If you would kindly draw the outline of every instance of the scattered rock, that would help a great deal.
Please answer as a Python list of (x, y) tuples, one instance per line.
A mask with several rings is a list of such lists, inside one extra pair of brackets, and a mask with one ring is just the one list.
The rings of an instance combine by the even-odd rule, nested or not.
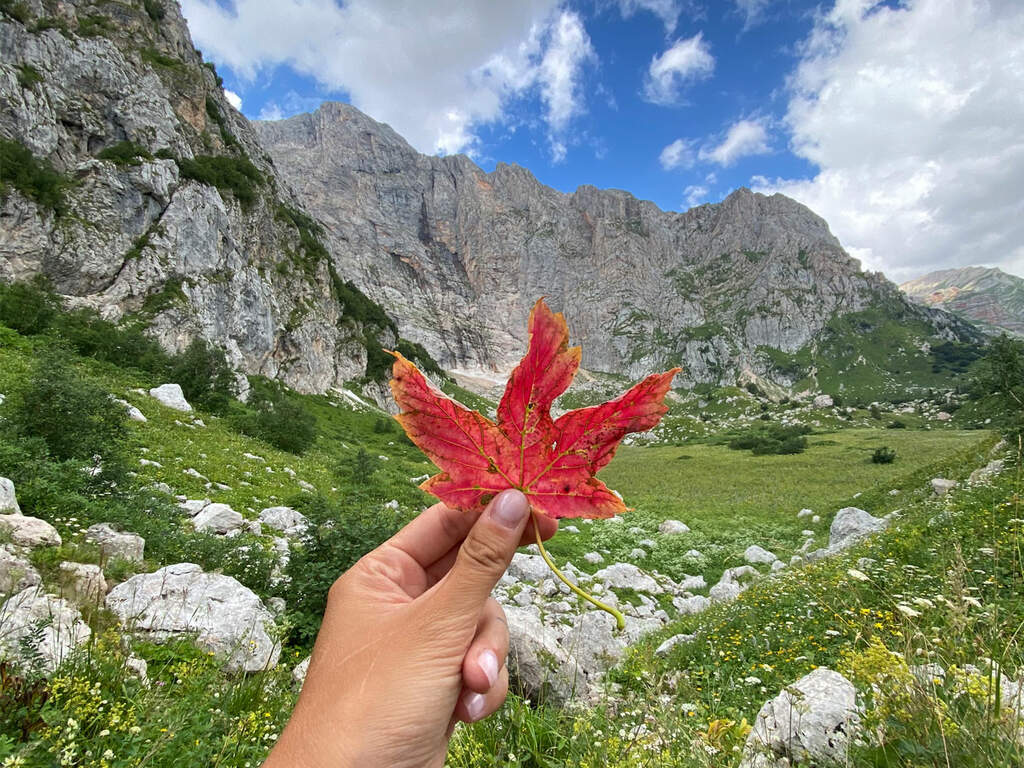
[(776, 572), (780, 571), (786, 568), (786, 564), (781, 560), (775, 560), (771, 565), (771, 571)]
[(753, 564), (761, 564), (770, 565), (778, 560), (778, 557), (773, 553), (757, 545), (751, 545), (744, 551), (744, 558), (746, 562)]
[(705, 559), (705, 555), (698, 550), (694, 549), (691, 549), (684, 553), (684, 557), (693, 559), (697, 560), (701, 560)]
[(678, 645), (691, 642), (696, 638), (696, 634), (676, 634), (666, 640), (657, 647), (655, 654), (660, 657), (665, 657)]
[(598, 564), (603, 562), (604, 560), (603, 556), (597, 552), (588, 552), (583, 555), (584, 561), (590, 564)]
[(218, 503), (212, 503), (207, 506), (193, 518), (192, 523), (197, 531), (219, 534), (223, 535), (242, 528), (244, 521), (243, 516), (226, 504)]
[(812, 524), (817, 524), (821, 522), (821, 518), (820, 515), (813, 515), (811, 519)]
[(107, 590), (107, 585), (102, 571), (98, 565), (63, 561), (59, 566), (62, 595), (78, 605), (98, 605), (103, 599)]
[(307, 656), (294, 667), (291, 674), (293, 681), (301, 688), (307, 675), (309, 666), (311, 660), (311, 656)]
[(701, 590), (707, 588), (707, 583), (703, 575), (684, 575), (684, 578), (679, 582), (677, 586), (679, 590), (684, 592), (688, 591)]
[(1001, 459), (997, 459), (989, 462), (985, 467), (979, 468), (973, 471), (969, 477), (968, 483), (972, 485), (987, 482), (993, 476), (1003, 471), (1005, 462)]
[(874, 517), (864, 510), (854, 507), (845, 507), (838, 511), (830, 527), (829, 549), (836, 551), (848, 548), (857, 542), (887, 527), (887, 523), (884, 519)]
[(801, 519), (807, 517), (813, 516), (813, 510), (806, 508), (799, 510), (796, 518)]
[(550, 575), (550, 570), (540, 555), (529, 555), (516, 552), (507, 570), (508, 574), (518, 581), (540, 584)]
[(0, 477), (0, 514), (21, 514), (21, 510), (16, 497), (15, 487), (12, 481), (5, 477)]
[(813, 400), (813, 406), (819, 409), (833, 407), (833, 400), (831, 396), (827, 394), (819, 394)]
[(183, 474), (205, 482), (209, 482), (208, 478), (200, 473), (195, 469), (191, 467), (183, 470)]
[(165, 406), (181, 412), (191, 412), (193, 409), (185, 398), (181, 388), (179, 384), (168, 383), (153, 388), (149, 390), (149, 395)]
[(751, 566), (747, 565), (727, 569), (722, 575), (718, 583), (709, 590), (709, 596), (712, 602), (725, 602), (733, 600), (748, 586), (749, 579), (756, 577), (759, 573)]
[[(7, 596), (37, 585), (41, 583), (41, 576), (31, 563), (17, 552), (13, 546), (6, 544), (0, 547), (0, 595)], [(0, 627), (0, 634), (4, 629)]]
[(136, 407), (130, 403), (122, 399), (116, 398), (112, 398), (113, 402), (123, 407), (126, 412), (129, 419), (136, 422), (143, 423), (149, 422), (143, 413)]
[(43, 546), (60, 546), (62, 542), (61, 538), (54, 527), (45, 521), (37, 518), (18, 514), (0, 515), (0, 531), (5, 531), (11, 543), (21, 547), (32, 548)]
[(658, 526), (658, 532), (664, 535), (673, 535), (684, 534), (690, 532), (690, 528), (683, 522), (676, 520), (665, 520)]
[(645, 559), (648, 553), (644, 549), (640, 548), (635, 548), (631, 550), (629, 557), (634, 560), (641, 559)]
[(562, 531), (567, 533), (576, 534), (580, 533), (580, 529), (574, 525), (568, 525), (563, 528), (559, 529)]
[(85, 532), (84, 539), (98, 545), (102, 556), (107, 560), (122, 559), (135, 562), (142, 562), (144, 558), (145, 539), (136, 533), (116, 530), (110, 523), (101, 523), (90, 526)]
[(266, 606), (275, 617), (279, 617), (284, 614), (287, 607), (286, 602), (282, 597), (271, 597), (266, 602)]
[(267, 461), (262, 457), (251, 453), (245, 452), (247, 453), (243, 453), (243, 457), (250, 460), (264, 463)]
[(204, 573), (198, 564), (180, 563), (162, 568), (152, 573), (136, 575), (111, 590), (106, 600), (106, 607), (116, 614), (128, 629), (157, 643), (193, 635), (198, 646), (223, 658), (228, 671), (254, 672), (275, 667), (281, 648), (274, 639), (275, 629), (272, 615), (254, 593), (234, 579), (225, 575)]
[(131, 673), (140, 680), (143, 684), (148, 685), (148, 663), (143, 659), (134, 655), (130, 655), (125, 661), (125, 669)]
[(23, 670), (51, 673), (66, 659), (75, 648), (85, 642), (91, 636), (91, 630), (83, 621), (78, 610), (66, 600), (47, 594), (38, 586), (31, 586), (8, 599), (0, 609), (0, 653), (10, 658)]
[(780, 758), (787, 760), (786, 764), (813, 764), (844, 765), (848, 763), (847, 751), (860, 722), (856, 705), (856, 692), (852, 683), (835, 671), (820, 667), (787, 688), (761, 708), (746, 742), (744, 758), (740, 764), (740, 768), (756, 768), (760, 766), (776, 766)]
[(615, 563), (596, 572), (593, 578), (602, 582), (608, 587), (626, 589), (632, 589), (639, 592), (646, 592), (650, 594), (659, 594), (663, 592), (662, 587), (648, 574), (642, 571), (634, 565), (626, 563)]
[(150, 466), (158, 468), (162, 468), (163, 465), (159, 462), (143, 458), (139, 460), (139, 465), (145, 467)]
[(535, 608), (524, 608), (509, 606), (505, 610), (509, 630), (510, 642), (507, 663), (510, 676), (524, 696), (535, 702), (543, 701), (554, 706), (564, 706), (571, 698), (578, 687), (586, 691), (586, 679), (581, 675), (574, 658), (558, 643), (559, 635), (557, 630), (544, 624)]
[(179, 503), (178, 505), (185, 513), (191, 517), (195, 517), (200, 512), (213, 502), (209, 499), (204, 499), (200, 500), (189, 500)]
[(934, 496), (944, 496), (957, 486), (957, 482), (944, 478), (932, 478), (930, 483)]
[(259, 520), (263, 523), (276, 529), (288, 536), (300, 536), (308, 529), (309, 523), (308, 519), (302, 514), (290, 507), (284, 506), (276, 506), (263, 509), (259, 515)]

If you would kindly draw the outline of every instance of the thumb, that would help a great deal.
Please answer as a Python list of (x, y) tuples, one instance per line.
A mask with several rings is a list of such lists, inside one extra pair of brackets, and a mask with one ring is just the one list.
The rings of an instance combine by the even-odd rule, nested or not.
[(508, 489), (501, 492), (488, 506), (475, 523), (461, 546), (453, 566), (445, 578), (442, 590), (442, 599), (453, 613), (471, 613), (474, 619), (512, 559), (529, 517), (529, 504), (523, 493), (515, 489)]

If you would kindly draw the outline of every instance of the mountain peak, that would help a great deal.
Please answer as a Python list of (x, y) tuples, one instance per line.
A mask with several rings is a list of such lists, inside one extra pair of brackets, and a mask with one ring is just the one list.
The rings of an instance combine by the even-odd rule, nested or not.
[(951, 311), (977, 323), (990, 333), (1007, 332), (1018, 335), (1024, 335), (1024, 279), (1009, 274), (996, 267), (968, 266), (934, 271), (916, 279), (903, 283), (900, 287), (905, 294), (918, 303)]

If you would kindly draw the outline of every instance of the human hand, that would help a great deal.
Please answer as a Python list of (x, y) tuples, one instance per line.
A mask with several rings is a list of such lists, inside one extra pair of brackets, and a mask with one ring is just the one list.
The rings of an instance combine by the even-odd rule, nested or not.
[[(342, 575), (332, 586), (304, 685), (293, 715), (263, 768), (363, 768), (433, 768), (443, 766), (448, 740), (456, 721), (474, 722), (494, 713), (507, 695), (508, 675), (505, 665), (509, 639), (503, 610), (489, 595), (518, 547), (534, 540), (527, 498), (515, 489), (501, 492), (481, 514), (471, 514), (435, 504)], [(539, 514), (534, 517), (544, 540), (557, 531), (557, 522)]]

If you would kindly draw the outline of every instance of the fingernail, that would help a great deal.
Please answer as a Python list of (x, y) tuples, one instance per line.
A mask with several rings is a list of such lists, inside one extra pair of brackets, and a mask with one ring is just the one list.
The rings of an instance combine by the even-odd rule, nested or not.
[(485, 703), (484, 696), (478, 693), (470, 692), (464, 696), (463, 700), (470, 722), (474, 722), (480, 719), (483, 714)]
[(491, 517), (501, 525), (510, 529), (516, 529), (529, 512), (529, 507), (525, 497), (520, 491), (513, 489), (508, 489), (499, 494), (495, 500), (491, 509)]
[(478, 663), (487, 678), (489, 686), (493, 686), (497, 679), (499, 668), (498, 660), (496, 654), (492, 651), (488, 649), (483, 651), (478, 658)]

